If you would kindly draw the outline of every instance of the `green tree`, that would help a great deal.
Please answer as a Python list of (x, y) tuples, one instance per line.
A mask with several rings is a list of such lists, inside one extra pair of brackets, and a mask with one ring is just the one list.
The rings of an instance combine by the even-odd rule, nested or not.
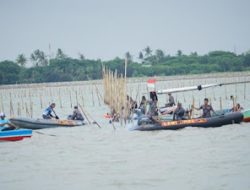
[(139, 52), (139, 57), (137, 57), (141, 60), (143, 60), (144, 57), (142, 52)]
[(158, 48), (155, 52), (156, 60), (157, 62), (161, 62), (163, 59), (165, 55), (163, 51), (159, 49)]
[(81, 60), (85, 60), (85, 56), (81, 53), (79, 53), (79, 59)]
[(131, 56), (130, 52), (126, 52), (125, 55), (126, 60), (127, 58), (128, 63), (131, 63), (133, 61), (132, 54)]
[(183, 55), (182, 51), (180, 50), (177, 51), (177, 56), (180, 57)]
[(30, 58), (33, 63), (34, 66), (47, 66), (48, 64), (48, 60), (44, 52), (38, 49), (36, 50), (32, 53)]
[(27, 60), (24, 54), (19, 54), (17, 57), (16, 61), (18, 65), (22, 66), (23, 67), (24, 67), (27, 61)]
[(148, 45), (144, 50), (145, 52), (145, 56), (148, 57), (152, 55), (152, 51), (150, 47)]
[(65, 53), (64, 55), (64, 51), (63, 53), (62, 49), (58, 48), (57, 51), (56, 55), (56, 59), (65, 59), (67, 57)]

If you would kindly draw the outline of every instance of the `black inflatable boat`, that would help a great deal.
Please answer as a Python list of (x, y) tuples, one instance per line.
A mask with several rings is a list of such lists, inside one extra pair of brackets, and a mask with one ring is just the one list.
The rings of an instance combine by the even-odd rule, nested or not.
[(211, 117), (212, 118), (199, 118), (183, 120), (173, 121), (165, 121), (153, 119), (151, 119), (145, 116), (138, 117), (138, 118), (129, 123), (127, 127), (131, 130), (151, 131), (152, 130), (175, 130), (187, 127), (201, 127), (205, 128), (214, 127), (219, 127), (225, 125), (237, 123), (240, 123), (243, 119), (243, 114), (238, 112), (233, 112), (235, 113), (227, 113), (223, 115)]

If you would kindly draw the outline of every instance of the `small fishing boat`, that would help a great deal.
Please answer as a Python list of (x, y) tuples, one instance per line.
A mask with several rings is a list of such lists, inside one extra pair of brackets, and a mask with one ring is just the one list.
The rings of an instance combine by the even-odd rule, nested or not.
[(145, 116), (143, 116), (136, 118), (130, 123), (126, 126), (131, 130), (151, 131), (153, 130), (174, 130), (181, 129), (187, 127), (203, 127), (201, 128), (218, 127), (229, 124), (240, 123), (243, 119), (243, 114), (239, 112), (234, 112), (232, 113), (227, 113), (223, 115), (213, 117), (209, 118), (199, 118), (183, 120), (174, 121), (162, 120), (151, 119)]
[(9, 130), (5, 130), (4, 131), (5, 127), (0, 127), (0, 141), (17, 141), (21, 140), (25, 138), (30, 138), (32, 135), (32, 130), (28, 129), (19, 129)]
[(243, 121), (246, 122), (250, 122), (250, 110), (247, 110), (243, 112), (243, 117), (244, 115)]
[(83, 121), (73, 120), (65, 120), (57, 119), (59, 120), (53, 119), (38, 119), (24, 118), (21, 117), (17, 118), (13, 118), (9, 119), (12, 124), (16, 126), (21, 128), (32, 129), (41, 129), (48, 128), (65, 127), (72, 127), (85, 125)]

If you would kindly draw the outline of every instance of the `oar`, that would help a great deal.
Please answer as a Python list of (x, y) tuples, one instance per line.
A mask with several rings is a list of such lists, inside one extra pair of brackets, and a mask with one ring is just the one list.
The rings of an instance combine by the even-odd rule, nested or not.
[[(90, 120), (88, 119), (87, 114), (88, 114), (89, 117), (93, 120), (93, 124), (96, 124), (98, 127), (101, 128), (101, 127), (97, 121), (93, 119), (93, 117), (85, 110), (85, 112), (84, 111), (81, 105), (79, 104), (80, 108), (84, 114), (87, 119), (90, 125), (91, 124)], [(86, 113), (88, 113), (86, 114)], [(86, 113), (85, 112), (86, 112)]]
[(86, 112), (93, 121), (93, 124), (95, 124), (100, 128), (101, 128), (100, 124), (94, 119), (93, 118), (85, 109)]
[(33, 129), (33, 132), (36, 132), (38, 134), (50, 136), (56, 137), (57, 136), (52, 134), (48, 134), (38, 131), (34, 131)]
[(59, 119), (59, 118), (53, 108), (52, 111), (55, 115), (55, 118), (58, 119)]
[(89, 124), (91, 124), (90, 120), (89, 120), (87, 115), (84, 111), (81, 105), (79, 103), (78, 105), (83, 113)]

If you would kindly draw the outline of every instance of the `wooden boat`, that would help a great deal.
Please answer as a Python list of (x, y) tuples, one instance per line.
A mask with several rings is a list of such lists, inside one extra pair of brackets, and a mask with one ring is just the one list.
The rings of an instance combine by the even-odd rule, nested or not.
[(14, 125), (21, 128), (32, 129), (42, 129), (47, 128), (64, 127), (72, 127), (84, 125), (84, 123), (83, 121), (73, 120), (63, 120), (57, 119), (59, 120), (53, 119), (38, 119), (24, 118), (20, 117), (18, 118), (12, 118), (11, 117), (10, 122)]
[(32, 130), (28, 129), (19, 129), (9, 130), (5, 130), (4, 131), (5, 127), (0, 127), (0, 141), (17, 141), (21, 140), (25, 138), (30, 138), (32, 135)]
[(218, 127), (229, 124), (240, 123), (243, 119), (243, 114), (239, 112), (232, 112), (234, 113), (229, 113), (219, 116), (212, 117), (210, 118), (201, 118), (182, 120), (175, 121), (157, 120), (153, 120), (145, 116), (140, 117), (136, 120), (134, 120), (129, 124), (126, 126), (131, 130), (139, 130), (143, 131), (160, 130), (174, 130), (181, 129), (187, 127), (203, 127), (201, 128)]

